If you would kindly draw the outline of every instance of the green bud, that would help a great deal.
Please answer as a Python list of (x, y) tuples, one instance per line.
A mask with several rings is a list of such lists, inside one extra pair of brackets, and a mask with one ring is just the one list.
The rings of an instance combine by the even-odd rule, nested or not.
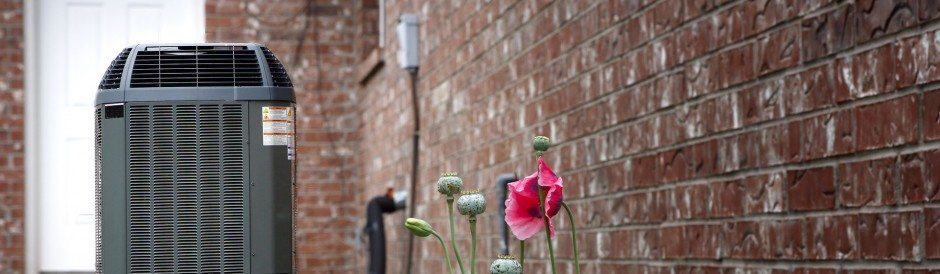
[(452, 196), (461, 192), (462, 186), (462, 178), (458, 177), (456, 173), (443, 173), (439, 179), (437, 183), (438, 192), (446, 196)]
[(514, 257), (505, 255), (500, 255), (491, 265), (490, 270), (492, 274), (522, 274), (522, 266)]
[(404, 225), (410, 232), (416, 236), (421, 237), (426, 237), (435, 233), (436, 233), (430, 225), (430, 224), (423, 220), (415, 218), (407, 218)]
[(533, 147), (535, 151), (539, 152), (543, 152), (547, 151), (551, 144), (551, 142), (549, 138), (544, 136), (535, 136), (533, 139)]
[(481, 214), (485, 211), (485, 205), (486, 205), (484, 196), (478, 191), (468, 191), (458, 198), (457, 203), (457, 208), (459, 212), (463, 215), (469, 216), (473, 216)]

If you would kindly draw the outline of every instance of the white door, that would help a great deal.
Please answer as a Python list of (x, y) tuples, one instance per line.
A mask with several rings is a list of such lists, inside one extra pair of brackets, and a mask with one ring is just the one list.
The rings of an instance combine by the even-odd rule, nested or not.
[(38, 167), (38, 219), (39, 271), (89, 271), (94, 269), (94, 176), (93, 153), (93, 116), (94, 96), (103, 73), (112, 60), (123, 48), (136, 43), (177, 42), (204, 42), (204, 3), (200, 0), (42, 0), (39, 4), (39, 50), (39, 91), (36, 104), (39, 118)]

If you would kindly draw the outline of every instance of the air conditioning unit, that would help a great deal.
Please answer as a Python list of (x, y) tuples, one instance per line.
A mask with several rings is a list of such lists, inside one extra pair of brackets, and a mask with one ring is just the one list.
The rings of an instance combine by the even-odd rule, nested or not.
[(295, 97), (291, 81), (282, 65), (271, 51), (260, 44), (161, 44), (139, 45), (124, 49), (113, 61), (103, 77), (96, 96), (95, 127), (97, 269), (98, 273), (288, 273), (293, 271), (293, 222)]

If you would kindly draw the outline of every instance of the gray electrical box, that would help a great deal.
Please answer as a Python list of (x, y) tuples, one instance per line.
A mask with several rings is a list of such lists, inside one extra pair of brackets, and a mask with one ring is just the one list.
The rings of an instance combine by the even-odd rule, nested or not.
[(295, 97), (291, 80), (282, 65), (270, 50), (259, 44), (160, 44), (138, 45), (124, 49), (107, 69), (96, 94), (95, 126), (96, 208), (96, 271), (106, 273), (289, 273), (293, 271), (293, 222)]

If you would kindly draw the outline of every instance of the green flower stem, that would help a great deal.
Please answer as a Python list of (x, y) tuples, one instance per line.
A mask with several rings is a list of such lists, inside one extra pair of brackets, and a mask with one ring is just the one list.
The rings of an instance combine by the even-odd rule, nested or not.
[(519, 257), (518, 257), (520, 265), (524, 271), (525, 250), (525, 241), (523, 240), (519, 240), (520, 244)]
[(476, 229), (476, 216), (469, 216), (469, 223), (471, 239), (471, 254), (469, 266), (471, 274), (475, 273), (476, 252), (477, 248)]
[(442, 238), (436, 233), (432, 233), (433, 236), (438, 239), (442, 247), (442, 249), (444, 253), (444, 257), (447, 265), (448, 273), (453, 274), (454, 274), (451, 260), (447, 252), (447, 248)]
[[(556, 265), (553, 247), (551, 238), (550, 223), (550, 219), (546, 214), (543, 217), (545, 232), (550, 260), (552, 273), (555, 274), (557, 273)], [(546, 194), (546, 190), (540, 188), (539, 193), (540, 208), (544, 215), (545, 210)]]
[(562, 202), (561, 205), (565, 210), (569, 220), (571, 226), (572, 244), (574, 256), (575, 272), (576, 274), (580, 274), (579, 253), (577, 237), (577, 230), (575, 221), (571, 210), (566, 203)]
[(462, 263), (461, 257), (459, 249), (457, 245), (456, 236), (456, 231), (454, 212), (454, 199), (452, 196), (447, 198), (448, 209), (449, 217), (450, 235), (452, 248), (458, 265), (460, 269), (460, 273), (465, 273), (464, 266)]

